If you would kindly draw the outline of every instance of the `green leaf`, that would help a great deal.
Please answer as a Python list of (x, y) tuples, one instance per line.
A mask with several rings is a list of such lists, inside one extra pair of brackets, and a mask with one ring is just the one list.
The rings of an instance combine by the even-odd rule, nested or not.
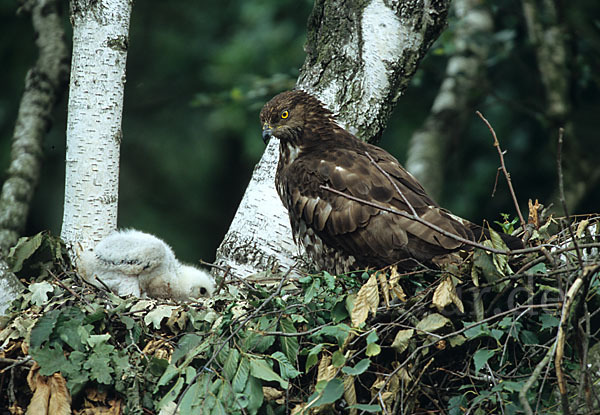
[(56, 309), (47, 313), (40, 317), (33, 328), (31, 332), (30, 339), (30, 346), (33, 348), (39, 347), (43, 342), (48, 341), (53, 330), (55, 326), (60, 313), (60, 309)]
[(155, 393), (157, 392), (159, 387), (168, 384), (171, 380), (175, 376), (179, 374), (181, 370), (172, 364), (167, 367), (158, 381), (154, 390), (154, 394)]
[(463, 335), (455, 335), (457, 336), (453, 336), (448, 339), (449, 342), (451, 347), (455, 347), (460, 346), (465, 343), (466, 339)]
[(32, 295), (31, 299), (32, 303), (38, 306), (45, 304), (48, 300), (48, 293), (53, 292), (54, 288), (49, 282), (43, 281), (43, 282), (31, 284), (28, 288)]
[(342, 368), (342, 372), (348, 375), (355, 376), (359, 375), (363, 373), (369, 368), (371, 361), (368, 359), (363, 359), (357, 363), (353, 368), (347, 367)]
[(349, 317), (349, 315), (345, 305), (345, 295), (338, 300), (335, 305), (331, 311), (331, 318), (334, 324), (335, 323), (339, 323), (343, 321)]
[(144, 317), (144, 321), (146, 325), (150, 325), (151, 322), (156, 330), (160, 329), (162, 320), (165, 318), (169, 318), (174, 310), (178, 307), (177, 306), (163, 305), (159, 305), (155, 309), (151, 311)]
[(315, 333), (310, 336), (312, 338), (317, 338), (320, 336), (330, 336), (336, 338), (338, 346), (342, 346), (346, 340), (350, 332), (351, 328), (346, 324), (341, 323), (334, 326), (326, 326), (322, 328)]
[(9, 263), (11, 267), (11, 271), (16, 273), (22, 270), (24, 261), (31, 257), (40, 246), (42, 242), (44, 234), (41, 232), (31, 237), (20, 237), (16, 245), (11, 248), (7, 257)]
[(379, 355), (381, 351), (381, 347), (378, 344), (374, 343), (370, 343), (372, 344), (368, 344), (366, 350), (365, 354), (370, 357), (373, 356)]
[(183, 335), (178, 344), (177, 349), (173, 352), (172, 359), (171, 359), (173, 363), (176, 363), (190, 351), (195, 348), (199, 345), (204, 341), (204, 337), (193, 333), (189, 333), (184, 335)]
[(366, 404), (355, 404), (350, 406), (349, 405), (349, 409), (356, 409), (370, 413), (380, 413), (382, 410), (379, 404), (372, 405)]
[(318, 361), (318, 355), (322, 349), (324, 345), (322, 344), (318, 344), (315, 346), (309, 351), (305, 365), (305, 371), (308, 372)]
[(226, 360), (223, 366), (223, 373), (226, 379), (231, 381), (235, 375), (236, 371), (237, 371), (240, 354), (236, 347), (232, 347), (229, 352)]
[(250, 372), (253, 377), (267, 381), (274, 381), (278, 382), (283, 389), (287, 389), (289, 383), (283, 379), (276, 373), (272, 369), (265, 360), (259, 359), (251, 359), (250, 364)]
[(533, 332), (528, 330), (522, 330), (519, 335), (521, 342), (525, 344), (534, 345), (539, 344), (539, 339), (537, 335)]
[(314, 278), (311, 284), (308, 288), (305, 293), (304, 299), (304, 303), (307, 304), (311, 302), (316, 295), (320, 287), (320, 279), (316, 278)]
[(106, 343), (111, 337), (112, 336), (108, 333), (100, 335), (90, 335), (87, 340), (88, 345), (93, 348), (99, 345)]
[(248, 379), (250, 368), (250, 364), (249, 360), (245, 357), (243, 357), (238, 367), (235, 375), (232, 381), (232, 387), (234, 391), (239, 393), (244, 391)]
[(256, 414), (258, 410), (262, 405), (264, 397), (262, 387), (262, 382), (258, 379), (253, 376), (249, 376), (244, 393), (248, 398), (247, 411), (251, 414)]
[(334, 290), (335, 288), (335, 283), (336, 277), (332, 275), (325, 271), (323, 273), (323, 278), (329, 290)]
[(277, 351), (270, 356), (279, 363), (280, 371), (281, 376), (285, 379), (291, 379), (296, 377), (302, 373), (296, 369), (282, 352)]
[(200, 383), (197, 381), (192, 385), (182, 397), (180, 407), (179, 407), (181, 415), (193, 414), (194, 412), (192, 408), (200, 403), (203, 399), (200, 387)]
[(175, 400), (179, 394), (184, 384), (184, 380), (183, 377), (179, 377), (175, 384), (160, 400), (157, 405), (158, 408), (162, 408), (166, 405)]
[(369, 344), (374, 343), (379, 339), (377, 334), (376, 330), (372, 330), (368, 335), (366, 339), (368, 345)]
[(346, 359), (343, 353), (339, 350), (338, 350), (333, 353), (331, 362), (334, 367), (339, 368), (345, 365)]
[[(280, 339), (281, 349), (287, 358), (291, 362), (295, 362), (298, 354), (299, 349), (299, 345), (297, 337), (290, 337), (282, 336), (278, 338)], [(287, 333), (298, 333), (293, 323), (289, 318), (285, 317), (280, 320), (279, 325), (282, 332)]]
[[(489, 327), (487, 323), (478, 324), (464, 331), (464, 335), (469, 339), (473, 339), (478, 337), (490, 335), (490, 331)], [(463, 322), (465, 327), (470, 326), (473, 322)]]
[(320, 394), (316, 393), (312, 395), (308, 399), (309, 405), (305, 408), (312, 408), (317, 407), (323, 405), (330, 404), (335, 402), (342, 397), (344, 390), (344, 386), (342, 380), (336, 378), (328, 381), (328, 383)]
[(432, 313), (423, 318), (416, 326), (416, 330), (423, 332), (419, 334), (432, 333), (442, 328), (447, 324), (451, 324), (450, 320), (440, 314), (436, 313)]
[(104, 354), (97, 353), (93, 353), (88, 356), (88, 360), (84, 363), (83, 368), (90, 370), (90, 379), (95, 380), (100, 383), (108, 385), (112, 383), (112, 379), (111, 374), (114, 372), (112, 367), (109, 365), (110, 360), (108, 356)]
[(62, 349), (50, 347), (46, 347), (42, 349), (32, 348), (30, 352), (32, 357), (40, 366), (40, 375), (49, 376), (57, 372), (60, 372), (67, 368), (73, 367), (67, 360)]
[(495, 352), (496, 351), (483, 348), (478, 350), (474, 353), (473, 358), (475, 366), (475, 370), (477, 374), (478, 373), (488, 361), (495, 353)]
[(540, 316), (540, 320), (542, 324), (541, 330), (549, 329), (551, 328), (558, 327), (560, 323), (560, 319), (556, 317), (549, 314), (541, 314)]

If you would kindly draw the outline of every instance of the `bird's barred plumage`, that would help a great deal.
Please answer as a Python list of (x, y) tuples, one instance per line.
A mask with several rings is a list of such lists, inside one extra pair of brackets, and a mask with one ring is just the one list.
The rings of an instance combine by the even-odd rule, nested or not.
[[(469, 249), (463, 243), (437, 232), (418, 222), (336, 194), (322, 188), (326, 186), (363, 200), (410, 213), (412, 209), (424, 220), (460, 237), (475, 241), (488, 232), (484, 229), (452, 214), (435, 203), (415, 178), (392, 156), (383, 149), (361, 141), (338, 125), (330, 111), (317, 99), (306, 92), (295, 90), (279, 94), (264, 106), (260, 114), (264, 141), (273, 136), (280, 140), (280, 156), (276, 176), (276, 187), (283, 204), (288, 210), (295, 240), (303, 245), (311, 259), (318, 268), (337, 273), (368, 267), (380, 267), (396, 263), (406, 268), (461, 249)], [(505, 237), (510, 246), (517, 247), (521, 243), (517, 238)], [(367, 153), (388, 176), (384, 175), (370, 159)]]

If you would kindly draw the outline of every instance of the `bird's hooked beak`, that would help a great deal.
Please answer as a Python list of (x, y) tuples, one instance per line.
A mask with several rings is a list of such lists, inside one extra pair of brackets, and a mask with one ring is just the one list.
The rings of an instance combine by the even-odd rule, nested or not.
[(262, 138), (264, 143), (267, 144), (270, 139), (272, 136), (272, 127), (267, 123), (266, 122), (263, 126), (262, 133)]

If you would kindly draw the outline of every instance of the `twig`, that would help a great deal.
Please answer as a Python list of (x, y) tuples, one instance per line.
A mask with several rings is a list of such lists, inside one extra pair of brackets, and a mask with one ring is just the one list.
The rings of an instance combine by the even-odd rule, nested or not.
[(34, 363), (31, 356), (27, 356), (21, 359), (0, 358), (0, 363), (10, 363), (10, 365), (0, 370), (0, 374), (1, 374), (15, 367), (22, 365), (32, 366)]
[(447, 231), (417, 216), (373, 202), (368, 201), (340, 191), (325, 185), (321, 185), (320, 188), (347, 198), (360, 203), (410, 219), (420, 223), (441, 234), (464, 244), (484, 250), (492, 253), (504, 255), (514, 255), (534, 252), (538, 252), (543, 247), (553, 247), (550, 245), (540, 245), (532, 248), (528, 248), (509, 251), (506, 251), (488, 247), (484, 245), (467, 239)]
[(476, 113), (483, 121), (486, 124), (492, 135), (494, 140), (494, 146), (496, 147), (499, 154), (501, 164), (501, 168), (506, 178), (511, 195), (518, 215), (520, 220), (521, 226), (525, 229), (526, 222), (523, 217), (513, 188), (512, 183), (509, 172), (507, 171), (504, 160), (504, 152), (501, 150), (500, 145), (495, 132), (493, 128), (486, 118), (482, 114), (482, 113), (476, 110)]
[(569, 315), (570, 309), (574, 301), (576, 295), (583, 283), (583, 278), (580, 276), (575, 280), (573, 284), (569, 289), (565, 298), (556, 340), (555, 368), (561, 399), (563, 414), (568, 415), (570, 414), (569, 402), (568, 399), (566, 385), (562, 368), (562, 363), (564, 352), (564, 346), (566, 338), (566, 326)]
[(567, 207), (566, 201), (564, 193), (564, 184), (562, 166), (562, 148), (564, 136), (564, 128), (560, 127), (559, 131), (557, 149), (557, 167), (559, 186), (559, 190), (560, 198), (563, 209), (568, 230), (572, 241), (575, 247), (579, 265), (583, 270), (583, 263), (582, 258), (575, 236), (571, 227), (571, 222)]
[(544, 367), (548, 364), (554, 353), (556, 349), (556, 340), (552, 347), (548, 351), (544, 357), (536, 366), (534, 370), (531, 375), (525, 383), (519, 393), (519, 400), (524, 410), (527, 415), (535, 415), (531, 408), (527, 399), (527, 393), (528, 391), (539, 377)]

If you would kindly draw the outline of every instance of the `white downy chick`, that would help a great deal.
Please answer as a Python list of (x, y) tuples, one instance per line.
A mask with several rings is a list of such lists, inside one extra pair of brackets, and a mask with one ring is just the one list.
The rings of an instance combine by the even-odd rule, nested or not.
[[(146, 296), (183, 301), (202, 296), (209, 296), (214, 292), (215, 282), (208, 274), (193, 267), (180, 264), (169, 245), (155, 236), (135, 230), (122, 230), (113, 233), (100, 241), (92, 251), (87, 251), (81, 254), (78, 265), (83, 276), (87, 281), (98, 287), (103, 287), (103, 283), (111, 290), (122, 296), (133, 295), (141, 298)], [(192, 269), (196, 272), (191, 272), (188, 268)]]

